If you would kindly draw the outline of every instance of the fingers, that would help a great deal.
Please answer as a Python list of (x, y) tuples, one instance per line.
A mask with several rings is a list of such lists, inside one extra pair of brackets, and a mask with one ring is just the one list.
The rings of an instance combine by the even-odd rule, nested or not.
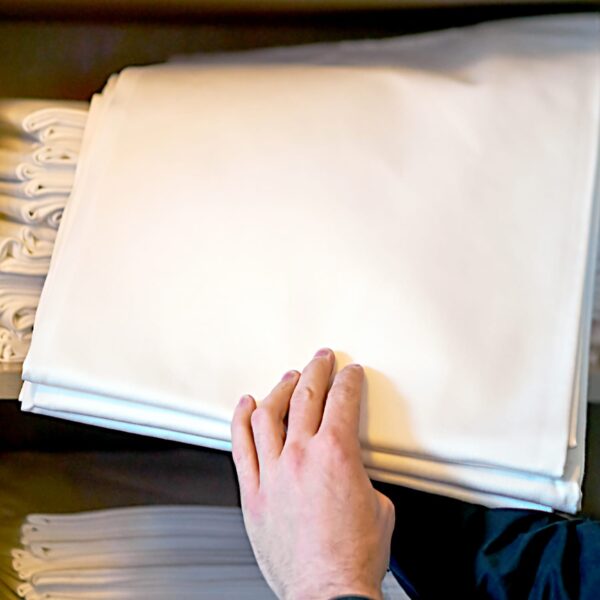
[(321, 431), (329, 428), (335, 430), (342, 439), (355, 439), (358, 444), (358, 438), (361, 400), (364, 377), (364, 369), (359, 365), (348, 365), (337, 374), (329, 392), (322, 420)]
[(289, 410), (287, 438), (291, 440), (304, 438), (315, 435), (319, 427), (323, 416), (323, 410), (329, 382), (334, 362), (334, 356), (332, 351), (325, 348), (317, 352), (311, 361), (305, 368), (302, 373), (291, 398)]
[(282, 451), (286, 436), (284, 419), (287, 414), (291, 396), (301, 375), (296, 371), (290, 371), (284, 375), (282, 379), (265, 399), (251, 415), (251, 424), (261, 475), (268, 467), (270, 462), (278, 458)]
[(231, 425), (232, 443), (232, 453), (242, 494), (253, 493), (258, 489), (259, 479), (259, 466), (251, 425), (251, 417), (256, 408), (256, 404), (254, 400), (251, 396), (243, 396), (237, 406), (235, 410)]
[(293, 370), (287, 372), (260, 405), (262, 407), (267, 407), (272, 414), (274, 418), (282, 422), (286, 416), (289, 408), (290, 399), (300, 377), (300, 372)]

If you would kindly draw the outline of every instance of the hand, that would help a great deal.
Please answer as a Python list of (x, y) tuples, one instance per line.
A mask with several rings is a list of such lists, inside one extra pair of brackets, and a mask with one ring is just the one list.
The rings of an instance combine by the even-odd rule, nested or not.
[(251, 396), (244, 396), (237, 406), (232, 423), (233, 456), (239, 479), (245, 525), (259, 566), (269, 584), (278, 597), (287, 600), (324, 600), (342, 595), (362, 595), (375, 599), (381, 599), (381, 583), (388, 565), (391, 537), (394, 525), (394, 507), (389, 499), (374, 489), (361, 462), (358, 435), (360, 401), (364, 374), (360, 365), (347, 366), (337, 374), (329, 392), (328, 386), (334, 363), (332, 350), (325, 349), (318, 352), (300, 375), (296, 370), (288, 372), (258, 407)]

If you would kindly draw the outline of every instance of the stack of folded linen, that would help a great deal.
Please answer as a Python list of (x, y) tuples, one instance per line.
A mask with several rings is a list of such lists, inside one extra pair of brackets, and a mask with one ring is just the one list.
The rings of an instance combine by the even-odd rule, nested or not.
[[(21, 528), (20, 547), (11, 550), (13, 573), (9, 568), (0, 571), (0, 583), (14, 595), (30, 600), (83, 600), (95, 598), (142, 600), (173, 598), (213, 599), (224, 598), (259, 600), (275, 598), (258, 568), (247, 536), (239, 508), (192, 506), (143, 506), (68, 514), (32, 514), (27, 517)], [(382, 587), (386, 600), (407, 598), (389, 572)]]
[(360, 431), (365, 463), (374, 478), (493, 506), (512, 506), (577, 511), (584, 464), (585, 404), (598, 206), (596, 194), (600, 96), (600, 41), (598, 16), (585, 15), (510, 21), (405, 38), (288, 51), (298, 60), (228, 60), (229, 64), (180, 63), (123, 70), (93, 99), (72, 195), (62, 223), (23, 372), (22, 407), (26, 411), (222, 449), (230, 449), (230, 421), (238, 396), (249, 391), (261, 399), (286, 369), (303, 366), (315, 348), (326, 345), (336, 350), (337, 369), (354, 360), (365, 365), (367, 379)]
[(34, 316), (43, 282), (43, 278), (47, 273), (61, 216), (72, 186), (87, 114), (88, 104), (83, 102), (0, 99), (0, 362), (18, 362), (24, 360), (30, 341)]

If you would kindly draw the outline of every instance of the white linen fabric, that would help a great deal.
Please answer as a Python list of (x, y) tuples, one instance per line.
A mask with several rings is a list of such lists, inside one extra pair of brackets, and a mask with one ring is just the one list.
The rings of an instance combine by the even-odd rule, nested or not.
[[(366, 462), (373, 476), (432, 488), (493, 505), (518, 505), (577, 510), (583, 462), (581, 395), (585, 393), (591, 293), (589, 254), (595, 241), (594, 197), (600, 102), (598, 17), (578, 16), (506, 22), (394, 41), (360, 43), (355, 55), (381, 44), (386, 60), (343, 65), (206, 66), (193, 64), (125, 69), (92, 103), (72, 197), (66, 210), (38, 312), (33, 343), (24, 366), (23, 409), (213, 447), (229, 448), (229, 421), (238, 396), (251, 390), (259, 399), (291, 364), (300, 366), (317, 346), (330, 345), (336, 350), (338, 368), (355, 360), (366, 366), (367, 386), (360, 429)], [(168, 209), (176, 180), (178, 211)], [(574, 469), (569, 468), (569, 445), (577, 449)], [(65, 306), (64, 297), (78, 297), (76, 305)]]
[[(240, 509), (202, 506), (147, 506), (104, 510), (62, 515), (42, 514), (29, 515), (21, 527), (21, 547), (11, 551), (14, 574), (0, 572), (0, 578), (10, 590), (27, 600), (77, 598), (127, 598), (136, 599), (178, 597), (203, 598), (245, 598), (259, 600), (274, 598), (257, 565), (245, 530)], [(408, 598), (389, 572), (381, 586), (385, 600), (402, 600)]]
[(19, 99), (1, 99), (0, 104), (0, 127), (35, 137), (41, 132), (53, 126), (64, 126), (80, 130), (84, 128), (87, 116), (87, 110), (88, 106), (86, 102), (62, 100), (58, 101)]
[(48, 196), (43, 198), (24, 201), (21, 199), (5, 195), (0, 195), (0, 215), (1, 215), (19, 223), (30, 225), (38, 225), (58, 229), (64, 208), (68, 199), (66, 195)]
[(31, 333), (26, 333), (20, 334), (11, 329), (0, 327), (0, 361), (7, 363), (21, 363), (28, 350), (31, 340)]
[(78, 144), (72, 144), (66, 142), (57, 142), (47, 145), (41, 145), (31, 152), (31, 158), (34, 164), (38, 164), (46, 167), (65, 166), (75, 167), (79, 157), (79, 151)]
[(31, 333), (36, 309), (44, 281), (42, 277), (30, 277), (0, 273), (0, 326), (10, 329), (17, 333)]
[(47, 274), (56, 236), (56, 230), (44, 227), (32, 227), (0, 219), (0, 272), (7, 273), (41, 276)]
[[(422, 51), (424, 44), (432, 49), (439, 44), (449, 43), (458, 36), (456, 30), (448, 30), (442, 33), (438, 32), (387, 40), (372, 40), (335, 43), (324, 43), (293, 47), (264, 48), (256, 50), (213, 54), (209, 53), (176, 56), (171, 60), (177, 63), (218, 64), (292, 64), (297, 63), (339, 65), (395, 64), (399, 50), (403, 51), (403, 60), (412, 62), (417, 67), (425, 66), (436, 69), (447, 68), (453, 57), (431, 51), (426, 56)], [(596, 257), (596, 266), (593, 323), (590, 351), (590, 366), (600, 369), (600, 257)], [(583, 35), (587, 35), (587, 24), (582, 19), (545, 19), (537, 18), (536, 23), (536, 32), (532, 35), (537, 35), (543, 31), (557, 35), (574, 35), (580, 27)], [(515, 32), (520, 26), (522, 31), (529, 28), (531, 21), (522, 20), (519, 24), (513, 20)], [(485, 30), (490, 38), (497, 35), (494, 26), (482, 25), (479, 30)]]
[(55, 146), (42, 146), (26, 154), (7, 149), (0, 148), (0, 179), (10, 181), (21, 181), (44, 176), (49, 172), (56, 173), (67, 172), (67, 169), (72, 170), (76, 163), (77, 154), (66, 150), (60, 150)]
[(0, 180), (0, 194), (12, 196), (24, 199), (61, 195), (68, 196), (73, 186), (73, 173), (46, 173), (41, 176), (33, 177), (25, 181), (13, 182), (15, 181), (4, 181)]
[(37, 133), (36, 138), (46, 145), (56, 143), (73, 144), (81, 141), (82, 130), (80, 128), (65, 126), (53, 125), (41, 130)]
[[(78, 102), (12, 99), (0, 100), (0, 328), (0, 362), (22, 362), (28, 349), (34, 317), (41, 290), (41, 283), (48, 270), (57, 230), (72, 186), (87, 114), (87, 103)], [(22, 276), (16, 284), (15, 275)]]
[(43, 277), (13, 275), (0, 272), (0, 362), (12, 363), (22, 362), (28, 350), (36, 311), (43, 282)]

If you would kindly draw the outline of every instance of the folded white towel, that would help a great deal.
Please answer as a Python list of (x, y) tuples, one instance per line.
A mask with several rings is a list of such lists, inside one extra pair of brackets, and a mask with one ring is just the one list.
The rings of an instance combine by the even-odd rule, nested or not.
[[(585, 318), (586, 269), (591, 229), (600, 101), (598, 19), (566, 16), (549, 28), (547, 19), (503, 23), (440, 34), (440, 43), (413, 43), (406, 67), (400, 50), (393, 66), (207, 68), (181, 65), (125, 70), (92, 107), (73, 196), (65, 214), (24, 372), (23, 409), (226, 448), (226, 427), (240, 393), (251, 391), (261, 398), (285, 369), (303, 364), (315, 347), (327, 344), (337, 349), (338, 368), (355, 359), (365, 365), (368, 389), (360, 435), (367, 451), (482, 467), (527, 473), (544, 479), (536, 492), (542, 501), (552, 480), (570, 481), (565, 465), (584, 368), (576, 356)], [(179, 210), (168, 210), (175, 180)], [(78, 298), (77, 305), (65, 307), (64, 296)], [(159, 150), (143, 139), (161, 139)]]
[(27, 333), (21, 334), (17, 333), (11, 329), (0, 327), (0, 361), (7, 363), (18, 363), (23, 361), (28, 351), (31, 340), (31, 333)]
[(52, 125), (37, 132), (36, 136), (39, 141), (45, 144), (53, 144), (59, 142), (66, 143), (64, 144), (80, 143), (82, 138), (82, 129), (75, 127)]
[(70, 144), (66, 141), (64, 142), (57, 142), (39, 146), (31, 152), (31, 160), (35, 164), (47, 167), (66, 167), (75, 168), (79, 157), (79, 149), (77, 144)]
[(60, 195), (68, 196), (72, 190), (74, 179), (74, 174), (70, 170), (66, 171), (45, 171), (23, 181), (16, 182), (0, 180), (0, 194), (26, 199)]
[(39, 132), (52, 126), (66, 126), (81, 129), (85, 126), (87, 115), (87, 103), (78, 101), (51, 100), (9, 99), (1, 99), (0, 104), (0, 127), (13, 130), (34, 136)]
[(56, 230), (46, 227), (32, 227), (0, 219), (0, 272), (27, 275), (46, 275), (53, 249), (56, 236)]
[(57, 151), (56, 147), (43, 146), (29, 154), (0, 149), (0, 179), (8, 181), (22, 181), (37, 178), (42, 178), (49, 173), (59, 174), (74, 171), (77, 155), (71, 152)]
[(31, 334), (36, 309), (43, 284), (43, 277), (30, 277), (0, 273), (0, 326), (19, 334)]
[(63, 150), (72, 153), (74, 152), (78, 154), (81, 147), (81, 138), (69, 140), (56, 141), (49, 144), (44, 144), (38, 141), (24, 138), (13, 133), (0, 132), (0, 150), (16, 152), (25, 155), (32, 155), (38, 150), (42, 148), (54, 148), (57, 152)]
[(26, 200), (4, 195), (0, 195), (0, 214), (18, 222), (29, 225), (38, 225), (58, 229), (62, 216), (63, 211), (68, 198), (64, 195), (43, 197), (39, 199)]

